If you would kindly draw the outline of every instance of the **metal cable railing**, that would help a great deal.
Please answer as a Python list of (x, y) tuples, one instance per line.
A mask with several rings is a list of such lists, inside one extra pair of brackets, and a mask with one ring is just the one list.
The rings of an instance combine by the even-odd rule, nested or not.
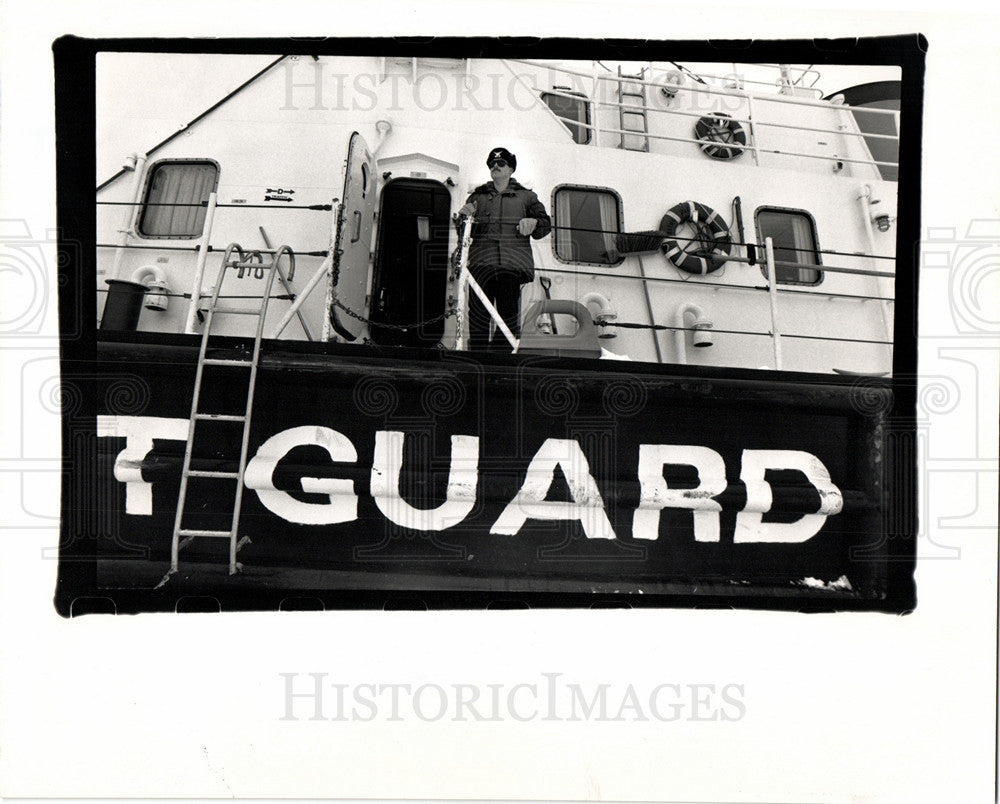
[[(783, 268), (810, 269), (830, 273), (850, 274), (888, 278), (895, 278), (895, 272), (869, 270), (810, 263), (776, 260), (776, 267)], [(878, 255), (786, 246), (775, 246), (782, 251), (791, 251), (810, 254), (832, 254), (860, 258), (893, 260), (896, 258)], [(586, 227), (569, 227), (553, 225), (553, 231), (567, 231), (619, 235), (621, 231)], [(752, 265), (761, 264), (760, 260), (731, 254), (724, 258), (728, 261), (740, 262)], [(698, 237), (687, 237), (675, 235), (668, 239), (680, 242), (705, 244), (705, 239)], [(764, 244), (729, 240), (731, 245), (753, 248), (763, 253)], [(500, 219), (496, 222), (517, 223), (513, 219), (507, 220)], [(627, 257), (628, 253), (618, 252), (618, 257)]]
[[(334, 208), (329, 204), (301, 205), (284, 204), (280, 205), (268, 204), (217, 204), (215, 209), (226, 208), (249, 209), (311, 210), (316, 211), (330, 211)], [(96, 201), (97, 206), (140, 206), (144, 208), (151, 207), (191, 207), (207, 209), (209, 202), (140, 202), (118, 201)]]
[[(666, 331), (676, 332), (681, 331), (687, 331), (690, 327), (682, 327), (660, 324), (648, 324), (612, 321), (595, 321), (595, 326), (610, 328), (621, 328), (641, 330)], [(828, 341), (834, 342), (885, 345), (892, 345), (891, 341), (872, 339), (844, 338), (835, 336), (807, 335), (782, 332), (781, 337), (786, 338)], [(736, 330), (719, 328), (712, 326), (711, 334), (722, 334), (745, 335), (759, 337), (773, 337), (773, 331)]]
[[(641, 105), (621, 103), (598, 97), (597, 87), (600, 82), (619, 84), (624, 80), (631, 84), (663, 90), (665, 86), (662, 80), (649, 80), (633, 76), (626, 76), (593, 74), (525, 59), (502, 60), (517, 80), (521, 81), (525, 76), (515, 73), (508, 62), (586, 79), (594, 85), (594, 97), (584, 99), (595, 106), (646, 114), (652, 112), (679, 116), (702, 117), (713, 112), (692, 112), (655, 106), (645, 102)], [(777, 95), (751, 94), (738, 87), (715, 88), (708, 84), (700, 83), (696, 85), (669, 88), (672, 93), (683, 92), (741, 98), (751, 107), (753, 103), (784, 103), (802, 107), (833, 109), (839, 108), (827, 101)], [(898, 141), (898, 136), (841, 129), (830, 129), (764, 121), (758, 118), (729, 118), (752, 128), (765, 127), (821, 133), (837, 136), (861, 137), (865, 142), (872, 139)], [(749, 143), (745, 145), (729, 145), (734, 149), (751, 152), (755, 156), (766, 154), (828, 160), (835, 157), (828, 154), (819, 154), (760, 147)], [(572, 120), (572, 126), (599, 134), (604, 133), (616, 136), (637, 135), (637, 132), (622, 128), (608, 127)], [(836, 161), (882, 167), (898, 167), (898, 161), (859, 159), (837, 155)], [(644, 131), (641, 135), (652, 140), (673, 141), (702, 145), (702, 141), (696, 138), (678, 137)], [(582, 96), (554, 88), (540, 89), (535, 86), (528, 88), (535, 94), (542, 92), (579, 101)], [(865, 114), (892, 116), (897, 132), (899, 128), (899, 111), (864, 107)], [(839, 107), (850, 111), (853, 107)]]
[[(774, 271), (767, 271), (768, 285), (763, 287), (740, 285), (732, 283), (712, 283), (711, 287), (759, 291), (767, 291), (771, 298), (772, 327), (770, 331), (760, 331), (713, 329), (716, 333), (773, 338), (775, 354), (775, 367), (781, 369), (780, 339), (784, 338), (893, 346), (891, 341), (875, 339), (845, 338), (837, 336), (813, 335), (779, 332), (776, 305), (777, 293), (816, 293), (809, 291), (797, 291), (787, 288), (780, 288), (772, 275)], [(97, 244), (101, 248), (112, 248), (120, 250), (131, 248), (193, 252), (198, 254), (198, 264), (195, 274), (195, 286), (199, 289), (185, 294), (166, 292), (159, 295), (191, 299), (191, 306), (185, 331), (193, 331), (193, 319), (197, 313), (197, 303), (203, 296), (200, 285), (205, 260), (209, 252), (216, 250), (208, 243), (214, 219), (214, 211), (218, 207), (216, 196), (213, 192), (207, 206), (208, 212), (199, 243), (188, 248), (138, 244)], [(761, 250), (765, 257), (763, 264), (774, 269), (785, 267), (814, 270), (821, 272), (841, 273), (893, 278), (893, 273), (775, 260), (771, 238), (766, 238), (764, 245), (729, 241), (734, 245)], [(644, 282), (689, 282), (689, 279), (679, 280), (662, 277), (627, 276), (579, 270), (546, 269), (550, 272), (595, 276), (625, 280), (635, 279)], [(282, 330), (286, 319), (297, 313), (302, 300), (312, 289), (323, 270), (323, 266), (310, 281), (308, 288), (297, 299), (295, 294), (289, 293), (276, 297), (293, 302), (293, 308), (286, 315), (278, 332)], [(653, 323), (648, 324), (621, 322), (613, 325), (626, 328), (676, 332), (686, 328)], [(851, 254), (847, 252), (789, 247), (785, 250), (818, 254), (836, 254), (844, 256), (894, 259), (880, 255)], [(582, 231), (594, 233), (618, 235), (620, 231), (594, 228), (554, 226), (555, 231)], [(891, 303), (890, 298), (856, 296), (852, 294), (836, 294), (820, 291), (821, 296), (868, 299)], [(458, 332), (462, 330), (462, 311), (460, 307), (437, 317), (443, 319), (454, 315), (458, 321)], [(735, 255), (727, 255), (725, 260), (756, 265), (756, 260)], [(668, 239), (692, 243), (705, 244), (704, 238), (674, 236)], [(330, 253), (327, 249), (299, 253), (327, 257), (323, 265), (329, 267)], [(340, 304), (334, 298), (334, 304), (360, 320), (367, 321), (364, 317)], [(261, 254), (276, 254), (287, 247), (280, 249), (262, 248), (255, 251)], [(257, 298), (238, 294), (227, 294), (219, 298), (243, 299)], [(140, 202), (109, 202), (118, 205), (137, 207), (142, 206)], [(506, 336), (514, 343), (514, 336), (498, 321)], [(197, 204), (174, 204), (162, 203), (157, 206), (201, 206)], [(473, 289), (477, 287), (470, 277), (463, 274), (463, 278)], [(469, 241), (467, 236), (462, 238), (463, 252), (467, 252)], [(403, 330), (420, 324), (397, 325)], [(462, 349), (462, 338), (460, 334), (457, 347)], [(289, 207), (267, 207), (273, 209), (286, 209)], [(244, 205), (226, 205), (230, 207), (239, 207)], [(308, 210), (317, 207), (303, 207)], [(483, 301), (489, 306), (488, 299)]]
[[(661, 283), (691, 285), (691, 279), (680, 279), (667, 277), (639, 276), (628, 274), (610, 273), (580, 269), (566, 269), (547, 267), (541, 270), (546, 274), (550, 273), (594, 277), (616, 282), (635, 280), (656, 284)], [(826, 298), (839, 298), (863, 301), (878, 301), (894, 303), (894, 299), (890, 297), (838, 293), (825, 290), (799, 290), (781, 284), (778, 291), (783, 294), (798, 294), (808, 296), (822, 296)], [(758, 291), (768, 292), (768, 287), (760, 285), (746, 285), (734, 283), (714, 282), (709, 286), (713, 292), (717, 290)], [(810, 268), (814, 266), (800, 265), (799, 267)]]

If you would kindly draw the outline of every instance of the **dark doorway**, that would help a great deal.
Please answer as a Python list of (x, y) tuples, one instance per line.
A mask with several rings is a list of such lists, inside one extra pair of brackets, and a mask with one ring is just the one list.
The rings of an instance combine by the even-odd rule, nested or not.
[[(415, 179), (397, 179), (386, 184), (381, 193), (381, 207), (372, 290), (371, 319), (376, 324), (409, 325), (438, 318), (444, 312), (449, 260), (450, 193), (444, 185), (435, 181)], [(439, 342), (444, 330), (444, 320), (437, 320), (402, 330), (373, 326), (370, 335), (377, 344), (391, 346), (433, 346)]]

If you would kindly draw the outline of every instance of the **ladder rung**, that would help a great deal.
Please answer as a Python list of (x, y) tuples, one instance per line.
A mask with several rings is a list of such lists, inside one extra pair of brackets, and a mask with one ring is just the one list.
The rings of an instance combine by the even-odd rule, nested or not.
[(206, 365), (228, 365), (251, 366), (253, 363), (252, 359), (235, 359), (213, 358), (205, 358), (202, 362)]
[(200, 537), (223, 538), (232, 538), (232, 531), (226, 531), (202, 530), (179, 529), (176, 534), (181, 537)]
[(236, 262), (230, 263), (230, 267), (238, 269), (261, 269), (264, 271), (270, 270), (273, 266), (273, 261), (269, 263), (244, 261), (238, 261)]
[(238, 479), (239, 474), (235, 472), (227, 472), (207, 470), (189, 470), (187, 472), (188, 477), (214, 478), (227, 479)]
[(260, 308), (235, 308), (215, 307), (213, 310), (214, 314), (254, 315), (260, 315)]
[(234, 422), (239, 421), (246, 421), (246, 415), (239, 415), (203, 413), (196, 413), (194, 418), (201, 420), (230, 421)]

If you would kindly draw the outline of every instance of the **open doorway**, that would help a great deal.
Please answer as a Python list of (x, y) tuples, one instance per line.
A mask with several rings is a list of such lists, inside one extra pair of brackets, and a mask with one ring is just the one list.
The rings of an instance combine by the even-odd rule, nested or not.
[[(388, 182), (382, 190), (376, 254), (372, 287), (370, 318), (374, 324), (406, 325), (437, 319), (445, 311), (447, 279), (449, 264), (450, 191), (440, 182), (422, 179), (401, 178)], [(372, 326), (371, 337), (378, 345), (431, 347), (440, 341), (444, 330), (444, 320), (435, 321), (403, 330)]]

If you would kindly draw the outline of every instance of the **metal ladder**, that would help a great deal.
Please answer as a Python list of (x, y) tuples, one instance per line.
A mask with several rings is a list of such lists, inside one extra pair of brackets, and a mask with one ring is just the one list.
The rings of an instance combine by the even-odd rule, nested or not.
[[(618, 103), (620, 127), (620, 148), (630, 150), (649, 151), (646, 91), (646, 86), (643, 82), (645, 72), (635, 75), (622, 74), (622, 67), (618, 65)], [(634, 142), (637, 137), (639, 142)], [(631, 134), (625, 132), (636, 132)]]
[[(288, 289), (288, 281), (280, 265), (281, 256), (287, 255), (294, 271), (294, 254), (285, 244), (274, 251), (270, 264), (248, 260), (242, 248), (233, 242), (226, 249), (208, 308), (198, 357), (189, 425), (171, 544), (171, 567), (158, 586), (163, 585), (178, 568), (180, 550), (196, 538), (224, 538), (229, 540), (229, 574), (233, 575), (242, 568), (236, 559), (237, 553), (250, 538), (237, 539), (255, 387), (265, 318), (275, 276), (279, 276), (284, 287)], [(193, 477), (237, 482), (229, 531), (184, 528), (183, 523), (189, 481)], [(237, 471), (193, 470), (191, 462), (198, 421), (243, 422), (240, 453)], [(243, 367), (250, 371), (245, 410), (237, 414), (203, 413), (199, 408), (205, 366), (230, 366)], [(213, 320), (216, 315), (250, 315), (258, 317), (252, 354), (248, 359), (206, 358)], [(240, 308), (218, 307), (219, 293), (229, 267), (245, 270), (265, 268), (266, 280), (259, 306)], [(259, 252), (251, 252), (249, 256), (261, 258)], [(233, 261), (234, 251), (239, 258)]]

